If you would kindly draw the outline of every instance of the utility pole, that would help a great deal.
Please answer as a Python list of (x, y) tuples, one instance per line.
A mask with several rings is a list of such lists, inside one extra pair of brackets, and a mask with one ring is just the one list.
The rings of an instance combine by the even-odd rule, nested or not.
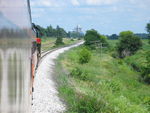
[(107, 43), (103, 43), (100, 41), (92, 41), (88, 44), (95, 44), (96, 49), (97, 48), (100, 48), (100, 56), (102, 59), (102, 54), (103, 50), (101, 49), (105, 48), (107, 48), (102, 46), (106, 44)]
[(101, 52), (100, 55), (101, 59), (102, 57), (102, 43), (100, 43), (100, 49), (101, 47), (100, 52)]

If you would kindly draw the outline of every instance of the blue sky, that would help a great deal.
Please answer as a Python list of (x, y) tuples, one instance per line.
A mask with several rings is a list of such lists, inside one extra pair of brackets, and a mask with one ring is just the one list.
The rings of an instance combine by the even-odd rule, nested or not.
[(40, 25), (44, 27), (51, 25), (55, 28), (57, 24), (58, 25), (64, 28), (64, 29), (68, 31), (73, 29), (74, 27), (78, 25), (82, 26), (83, 30), (84, 31), (85, 31), (92, 28), (97, 30), (102, 34), (110, 34), (117, 33), (117, 34), (122, 31), (129, 30), (134, 31), (132, 32), (139, 33), (146, 32), (145, 28), (146, 24), (150, 21), (150, 0), (30, 0), (31, 4), (32, 16), (33, 22)]

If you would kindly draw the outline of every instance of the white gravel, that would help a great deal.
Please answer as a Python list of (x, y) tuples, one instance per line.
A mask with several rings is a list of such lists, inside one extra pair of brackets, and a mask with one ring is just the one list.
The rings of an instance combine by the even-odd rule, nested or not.
[(33, 102), (32, 109), (32, 113), (62, 113), (66, 110), (66, 106), (65, 105), (60, 99), (58, 96), (58, 92), (57, 89), (56, 84), (53, 78), (53, 68), (55, 64), (54, 61), (58, 56), (59, 54), (64, 52), (65, 50), (69, 50), (69, 49), (80, 45), (84, 42), (80, 42), (80, 43), (67, 47), (62, 48), (52, 52), (43, 58), (37, 70), (35, 77), (34, 85)]

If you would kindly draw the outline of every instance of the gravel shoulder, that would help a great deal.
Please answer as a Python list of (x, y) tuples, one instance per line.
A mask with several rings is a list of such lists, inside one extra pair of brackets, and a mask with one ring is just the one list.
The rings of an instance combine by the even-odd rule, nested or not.
[(80, 45), (84, 43), (82, 42), (80, 42), (80, 43), (59, 49), (52, 52), (46, 55), (41, 61), (38, 68), (35, 76), (34, 87), (33, 98), (32, 113), (63, 113), (66, 109), (66, 105), (63, 103), (58, 95), (57, 87), (56, 87), (57, 85), (54, 79), (53, 78), (54, 74), (53, 73), (55, 64), (54, 60), (59, 56), (59, 54), (63, 53), (63, 52), (72, 48)]

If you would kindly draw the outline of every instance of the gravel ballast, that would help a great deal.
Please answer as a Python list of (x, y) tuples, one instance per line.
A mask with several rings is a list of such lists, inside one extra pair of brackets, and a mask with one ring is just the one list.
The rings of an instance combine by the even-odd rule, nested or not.
[(65, 51), (70, 49), (71, 48), (81, 45), (84, 42), (80, 42), (80, 43), (59, 49), (52, 52), (45, 56), (40, 63), (35, 76), (34, 87), (32, 106), (32, 113), (63, 113), (66, 109), (66, 105), (63, 103), (58, 95), (58, 93), (55, 80), (53, 78), (54, 74), (53, 73), (54, 66), (55, 64), (54, 60), (58, 57), (59, 54), (64, 52)]

